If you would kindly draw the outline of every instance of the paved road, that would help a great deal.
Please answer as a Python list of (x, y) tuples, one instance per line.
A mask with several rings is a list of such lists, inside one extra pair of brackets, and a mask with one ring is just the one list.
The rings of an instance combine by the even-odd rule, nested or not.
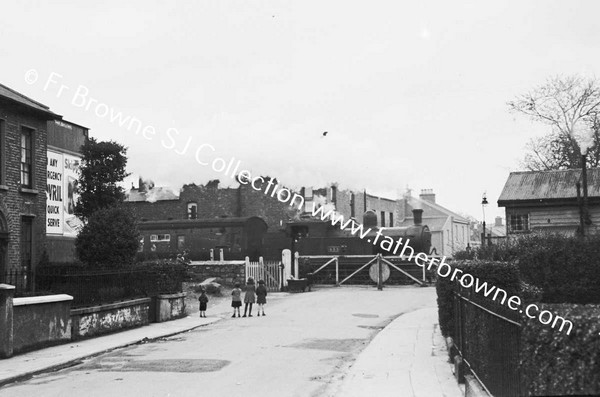
[(127, 347), (88, 360), (80, 365), (54, 373), (41, 375), (27, 381), (8, 386), (0, 391), (1, 396), (265, 396), (334, 396), (340, 387), (342, 379), (358, 354), (380, 330), (400, 314), (409, 313), (422, 308), (435, 307), (435, 288), (390, 287), (381, 291), (368, 287), (343, 287), (322, 289), (310, 293), (286, 295), (272, 294), (266, 307), (267, 317), (231, 318), (226, 305), (212, 308), (213, 315), (224, 316), (223, 321), (160, 341)]

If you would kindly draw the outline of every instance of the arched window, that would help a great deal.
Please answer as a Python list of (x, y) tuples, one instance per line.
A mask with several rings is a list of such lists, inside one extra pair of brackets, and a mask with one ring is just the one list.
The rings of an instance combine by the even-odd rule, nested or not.
[(195, 202), (191, 202), (187, 204), (187, 211), (188, 219), (197, 219), (197, 203)]

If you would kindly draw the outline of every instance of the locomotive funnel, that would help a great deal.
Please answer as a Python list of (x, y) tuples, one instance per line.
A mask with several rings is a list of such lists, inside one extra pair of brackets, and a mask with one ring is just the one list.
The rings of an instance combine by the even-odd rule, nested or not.
[(413, 209), (412, 212), (413, 212), (414, 224), (417, 225), (421, 225), (422, 223), (422, 218), (423, 210), (421, 209)]

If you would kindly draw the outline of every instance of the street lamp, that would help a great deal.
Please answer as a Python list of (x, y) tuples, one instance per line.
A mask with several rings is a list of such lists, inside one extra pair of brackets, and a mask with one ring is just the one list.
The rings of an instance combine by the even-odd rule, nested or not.
[(486, 232), (485, 211), (485, 207), (488, 203), (486, 195), (486, 192), (484, 192), (482, 198), (482, 203), (481, 201), (483, 216), (483, 230), (481, 242), (482, 246), (486, 245), (485, 244)]

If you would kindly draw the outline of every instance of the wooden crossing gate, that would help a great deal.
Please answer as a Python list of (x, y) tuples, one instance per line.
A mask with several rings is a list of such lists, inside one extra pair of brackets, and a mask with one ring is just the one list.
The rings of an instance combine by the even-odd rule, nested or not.
[(251, 262), (247, 256), (246, 258), (246, 278), (252, 277), (257, 284), (259, 280), (264, 280), (267, 290), (272, 292), (275, 291), (280, 291), (282, 286), (281, 267), (281, 262), (275, 261), (269, 261), (265, 262), (261, 256), (258, 262)]

